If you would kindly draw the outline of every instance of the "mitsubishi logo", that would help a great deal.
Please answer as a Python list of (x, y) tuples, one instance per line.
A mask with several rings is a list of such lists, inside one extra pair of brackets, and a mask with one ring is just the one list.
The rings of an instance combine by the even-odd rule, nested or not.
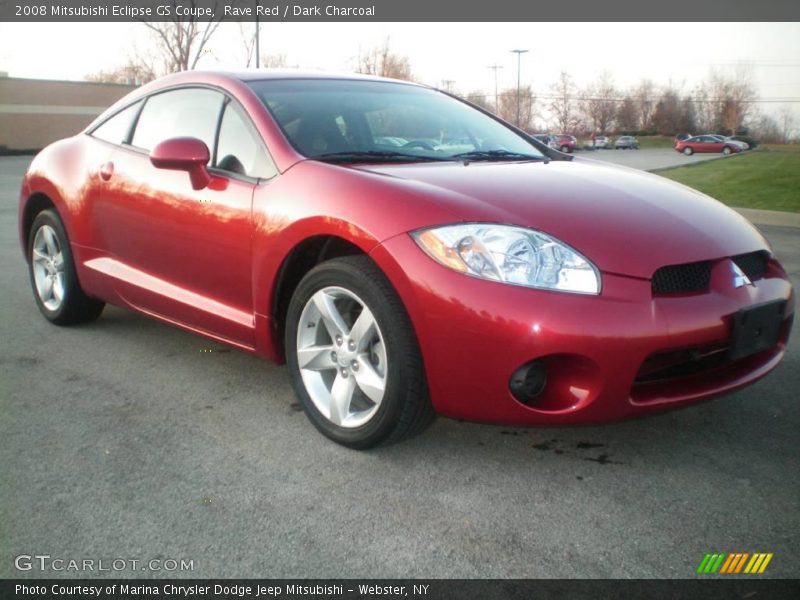
[(738, 288), (742, 287), (746, 285), (753, 285), (751, 281), (748, 277), (740, 268), (735, 262), (731, 261), (731, 268), (733, 276), (733, 287)]

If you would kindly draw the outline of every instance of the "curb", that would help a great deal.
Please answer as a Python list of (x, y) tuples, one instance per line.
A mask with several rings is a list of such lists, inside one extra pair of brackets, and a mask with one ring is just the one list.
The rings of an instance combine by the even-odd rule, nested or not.
[(800, 213), (743, 208), (732, 207), (740, 214), (756, 225), (764, 225), (796, 228), (800, 228)]

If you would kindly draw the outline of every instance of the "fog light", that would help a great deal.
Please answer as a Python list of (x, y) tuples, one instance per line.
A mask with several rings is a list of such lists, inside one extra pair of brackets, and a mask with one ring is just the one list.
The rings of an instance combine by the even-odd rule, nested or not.
[(513, 396), (519, 401), (525, 404), (532, 404), (540, 394), (544, 391), (547, 381), (547, 376), (545, 367), (543, 363), (539, 361), (532, 361), (517, 369), (512, 375), (509, 382), (509, 388)]

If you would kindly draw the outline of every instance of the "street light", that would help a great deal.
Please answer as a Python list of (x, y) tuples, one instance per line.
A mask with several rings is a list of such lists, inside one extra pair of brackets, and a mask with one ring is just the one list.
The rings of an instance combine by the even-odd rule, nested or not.
[(491, 65), (488, 67), (494, 71), (495, 91), (495, 114), (499, 114), (499, 107), (498, 84), (498, 75), (497, 70), (503, 68), (502, 66), (495, 63), (495, 64)]
[(521, 55), (528, 52), (528, 49), (515, 49), (510, 51), (513, 53), (516, 53), (518, 58), (518, 67), (517, 90), (517, 115), (516, 124), (519, 128), (521, 119), (520, 114), (520, 82), (521, 60)]

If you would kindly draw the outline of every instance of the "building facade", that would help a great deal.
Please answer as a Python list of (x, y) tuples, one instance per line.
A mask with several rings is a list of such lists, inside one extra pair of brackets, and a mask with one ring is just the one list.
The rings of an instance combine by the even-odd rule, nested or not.
[(74, 135), (82, 130), (102, 111), (135, 88), (135, 85), (26, 79), (0, 76), (0, 153), (14, 153), (35, 152), (56, 140)]

